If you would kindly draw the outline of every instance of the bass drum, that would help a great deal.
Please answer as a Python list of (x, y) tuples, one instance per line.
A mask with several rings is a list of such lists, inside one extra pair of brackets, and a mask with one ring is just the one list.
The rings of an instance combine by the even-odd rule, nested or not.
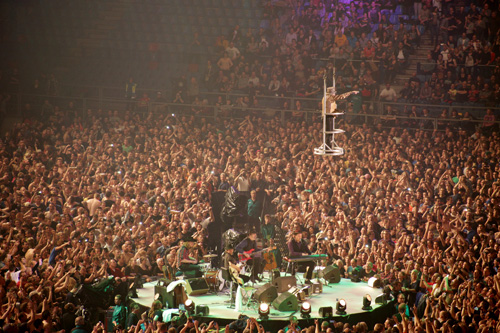
[(214, 286), (217, 284), (218, 276), (218, 270), (207, 270), (205, 273), (204, 277), (207, 283), (210, 287)]
[[(206, 271), (204, 276), (209, 288), (214, 291), (221, 290), (221, 283), (222, 275), (220, 270), (214, 269), (210, 269)], [(222, 289), (224, 289), (224, 282), (222, 279)]]

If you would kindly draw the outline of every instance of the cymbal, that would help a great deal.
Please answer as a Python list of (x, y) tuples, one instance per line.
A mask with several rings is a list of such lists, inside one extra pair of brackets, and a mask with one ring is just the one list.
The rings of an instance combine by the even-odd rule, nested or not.
[(211, 259), (212, 258), (218, 257), (218, 255), (214, 254), (206, 254), (208, 255), (204, 255), (203, 258)]

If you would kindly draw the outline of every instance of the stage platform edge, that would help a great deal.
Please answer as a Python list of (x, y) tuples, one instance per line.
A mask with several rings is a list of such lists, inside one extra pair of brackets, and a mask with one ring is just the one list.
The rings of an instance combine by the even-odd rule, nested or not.
[[(323, 285), (323, 293), (313, 294), (305, 300), (311, 304), (312, 311), (309, 318), (302, 318), (300, 312), (300, 302), (298, 311), (281, 312), (270, 306), (269, 319), (259, 320), (256, 301), (252, 306), (243, 308), (242, 311), (237, 311), (233, 308), (229, 308), (229, 296), (227, 292), (210, 293), (194, 296), (187, 296), (197, 305), (208, 305), (210, 314), (206, 316), (194, 316), (201, 322), (208, 322), (215, 320), (222, 326), (237, 320), (240, 314), (258, 319), (265, 329), (274, 332), (288, 325), (290, 316), (296, 316), (299, 321), (299, 327), (304, 328), (313, 325), (316, 319), (321, 321), (326, 320), (333, 324), (335, 322), (341, 322), (354, 324), (360, 322), (366, 322), (371, 329), (375, 323), (384, 322), (386, 318), (392, 316), (396, 311), (394, 300), (384, 305), (375, 303), (375, 298), (383, 293), (380, 288), (370, 288), (366, 282), (353, 282), (349, 279), (341, 279), (340, 283)], [(138, 297), (131, 300), (148, 309), (154, 300), (154, 287), (158, 282), (148, 282), (142, 288), (137, 290)], [(347, 306), (345, 315), (336, 315), (336, 304), (338, 299), (345, 299)], [(319, 316), (319, 307), (333, 307), (333, 317), (323, 318)], [(366, 294), (372, 296), (372, 310), (362, 311), (363, 298)], [(261, 284), (253, 286), (257, 289), (268, 281), (264, 280)]]

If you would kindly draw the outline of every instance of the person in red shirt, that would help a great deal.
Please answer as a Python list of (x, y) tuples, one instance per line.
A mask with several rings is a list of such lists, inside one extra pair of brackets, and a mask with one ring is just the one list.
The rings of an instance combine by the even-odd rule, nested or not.
[(494, 115), (491, 109), (487, 109), (486, 114), (483, 119), (482, 128), (483, 133), (489, 133), (493, 132), (496, 126), (495, 121), (495, 115)]
[(479, 91), (473, 83), (471, 86), (471, 88), (468, 93), (468, 101), (474, 103), (478, 101), (479, 99)]
[(142, 97), (139, 100), (137, 105), (139, 111), (144, 112), (148, 110), (150, 99), (147, 93), (143, 93)]
[(375, 55), (375, 48), (373, 45), (372, 41), (368, 41), (367, 44), (363, 50), (362, 54), (363, 58), (368, 59), (373, 59)]

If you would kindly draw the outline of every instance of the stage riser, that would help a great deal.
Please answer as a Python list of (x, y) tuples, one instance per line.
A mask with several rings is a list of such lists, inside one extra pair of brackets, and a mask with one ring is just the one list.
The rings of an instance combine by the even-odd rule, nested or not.
[[(294, 315), (300, 320), (299, 326), (303, 328), (314, 324), (314, 319), (321, 319), (318, 312), (320, 307), (328, 306), (332, 306), (334, 310), (334, 318), (329, 318), (337, 321), (353, 323), (364, 321), (371, 327), (378, 322), (382, 322), (388, 317), (396, 312), (395, 305), (391, 303), (384, 305), (372, 304), (374, 310), (368, 311), (362, 311), (363, 301), (363, 296), (368, 294), (374, 299), (383, 292), (381, 289), (376, 289), (368, 287), (367, 283), (362, 282), (356, 283), (346, 279), (341, 279), (340, 283), (324, 285), (322, 293), (316, 294), (306, 297), (306, 301), (310, 303), (312, 310), (310, 319), (300, 319), (300, 302), (298, 305), (298, 311), (286, 311), (282, 312), (277, 310), (272, 306), (268, 320), (262, 322), (267, 331), (275, 332), (289, 324), (289, 316)], [(239, 312), (229, 308), (229, 294), (221, 292), (217, 294), (211, 293), (196, 296), (192, 295), (187, 297), (193, 300), (196, 305), (206, 305), (210, 308), (210, 312), (209, 316), (203, 317), (199, 317), (199, 320), (208, 322), (212, 320), (217, 320), (220, 325), (235, 321), (240, 313), (242, 313), (250, 317), (258, 318), (257, 307), (257, 302), (251, 307)], [(152, 303), (154, 295), (154, 283), (146, 283), (143, 288), (138, 290), (139, 298), (133, 300), (142, 305), (149, 307)], [(343, 298), (347, 303), (346, 316), (339, 316), (335, 315), (335, 307), (337, 300)], [(255, 285), (256, 290), (265, 284)]]

